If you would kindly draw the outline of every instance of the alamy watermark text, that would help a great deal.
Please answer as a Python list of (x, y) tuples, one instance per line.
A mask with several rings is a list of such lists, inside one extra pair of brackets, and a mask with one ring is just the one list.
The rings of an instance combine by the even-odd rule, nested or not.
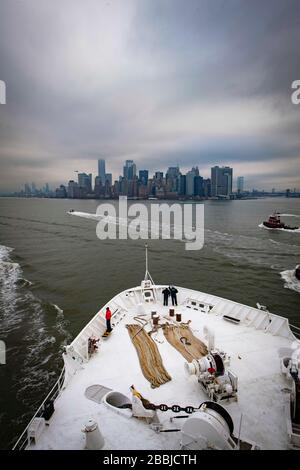
[(295, 90), (292, 94), (291, 96), (291, 100), (293, 104), (297, 104), (296, 105), (300, 103), (300, 80), (296, 80), (292, 82), (291, 88)]
[(2, 80), (0, 80), (0, 104), (6, 104), (6, 85), (4, 81)]
[(117, 209), (114, 204), (106, 203), (100, 204), (97, 209), (97, 215), (99, 219), (96, 230), (97, 237), (102, 240), (109, 239), (130, 239), (134, 240), (141, 239), (174, 239), (184, 241), (186, 250), (200, 250), (204, 244), (204, 205), (192, 203), (186, 204), (181, 204), (175, 203), (170, 205), (166, 203), (160, 204), (153, 204), (135, 203), (128, 206), (126, 195), (119, 198), (119, 203)]

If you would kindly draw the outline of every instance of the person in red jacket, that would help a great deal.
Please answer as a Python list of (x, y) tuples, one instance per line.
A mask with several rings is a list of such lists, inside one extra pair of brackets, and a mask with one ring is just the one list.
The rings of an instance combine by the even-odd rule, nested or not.
[(105, 319), (106, 317), (106, 330), (107, 332), (111, 332), (112, 331), (111, 324), (111, 320), (112, 314), (108, 306), (106, 309)]

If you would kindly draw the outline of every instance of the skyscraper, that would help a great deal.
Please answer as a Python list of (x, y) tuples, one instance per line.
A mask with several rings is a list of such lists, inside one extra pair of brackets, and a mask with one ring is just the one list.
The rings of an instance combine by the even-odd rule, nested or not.
[(237, 192), (239, 193), (243, 193), (244, 191), (244, 178), (243, 176), (239, 176), (238, 178), (237, 176)]
[(187, 196), (191, 196), (200, 195), (200, 187), (203, 181), (203, 179), (199, 174), (199, 170), (197, 166), (192, 168), (188, 173), (187, 171), (185, 182), (186, 190), (186, 194)]
[(35, 195), (37, 192), (36, 186), (34, 182), (32, 182), (31, 187), (31, 191), (32, 195)]
[(179, 190), (179, 195), (182, 196), (186, 195), (186, 175), (180, 175)]
[(103, 159), (99, 159), (98, 162), (98, 175), (101, 179), (102, 185), (105, 185), (105, 160)]
[(157, 171), (156, 173), (155, 171), (155, 180), (159, 181), (160, 183), (163, 179), (163, 172), (161, 172)]
[(99, 197), (104, 195), (104, 184), (102, 184), (102, 181), (100, 176), (96, 176), (95, 179), (94, 192), (96, 197)]
[(73, 180), (70, 180), (68, 184), (67, 194), (68, 198), (78, 198), (80, 195), (78, 183)]
[(212, 196), (214, 197), (223, 196), (228, 197), (232, 192), (232, 187), (233, 169), (229, 167), (222, 167), (216, 166), (211, 169), (211, 174)]
[(211, 197), (211, 179), (208, 178), (203, 180), (203, 191), (204, 197), (209, 198)]
[(194, 196), (194, 191), (195, 187), (194, 182), (196, 175), (197, 177), (197, 171), (196, 173), (195, 168), (192, 168), (186, 175), (186, 195), (190, 196)]
[(31, 189), (29, 184), (27, 182), (25, 185), (25, 195), (26, 197), (31, 196)]
[(146, 186), (147, 186), (148, 182), (148, 170), (140, 170), (139, 173), (139, 179), (142, 184)]
[(105, 176), (105, 183), (108, 183), (109, 186), (112, 186), (112, 174), (110, 173), (106, 173)]
[(56, 198), (67, 198), (67, 191), (65, 186), (64, 185), (60, 185), (59, 188), (56, 188), (55, 195)]
[(79, 173), (78, 176), (78, 184), (81, 189), (84, 195), (86, 192), (86, 194), (91, 193), (92, 189), (92, 174), (87, 175), (86, 173)]
[(126, 160), (125, 165), (123, 168), (123, 174), (125, 179), (129, 181), (133, 180), (136, 175), (136, 164), (132, 161), (134, 160)]
[(196, 175), (194, 178), (194, 196), (204, 197), (203, 181), (203, 177), (199, 176), (201, 175)]
[(179, 178), (180, 174), (179, 167), (169, 167), (166, 174), (166, 183), (168, 191), (174, 192), (178, 191), (179, 185)]

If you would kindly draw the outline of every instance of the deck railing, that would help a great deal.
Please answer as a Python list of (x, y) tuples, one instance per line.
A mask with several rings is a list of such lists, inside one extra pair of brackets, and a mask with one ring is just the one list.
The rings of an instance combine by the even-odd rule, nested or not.
[(28, 430), (34, 419), (38, 417), (42, 417), (43, 413), (45, 409), (45, 405), (48, 401), (56, 399), (60, 392), (62, 388), (64, 382), (65, 376), (65, 366), (63, 368), (58, 379), (34, 415), (18, 439), (13, 448), (13, 450), (25, 450), (30, 443), (30, 439), (28, 435)]
[(290, 326), (290, 329), (294, 336), (298, 339), (300, 339), (300, 328), (294, 325), (290, 325), (292, 324), (288, 325)]

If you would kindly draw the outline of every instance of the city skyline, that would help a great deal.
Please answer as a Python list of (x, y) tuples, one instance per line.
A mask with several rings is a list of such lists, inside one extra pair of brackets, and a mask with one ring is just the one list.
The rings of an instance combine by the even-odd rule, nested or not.
[[(255, 190), (272, 192), (274, 190), (282, 192), (289, 188), (292, 191), (300, 191), (300, 180), (297, 185), (285, 185), (284, 180), (275, 178), (267, 182), (265, 182), (261, 179), (257, 181), (251, 177), (247, 177), (247, 172), (246, 175), (237, 175), (233, 181), (234, 190), (238, 190), (238, 178), (243, 178), (243, 188), (248, 191)], [(0, 194), (7, 194), (20, 191), (24, 188), (24, 184), (37, 184), (33, 181), (27, 180), (27, 182), (21, 181), (17, 185), (17, 187), (9, 186), (9, 189), (5, 189), (5, 186), (0, 186)], [(230, 161), (229, 163), (210, 166), (205, 168), (200, 163), (196, 163), (191, 167), (197, 167), (204, 178), (211, 178), (211, 168), (214, 166), (231, 167)], [(42, 175), (40, 182), (36, 183), (42, 188), (49, 184), (53, 188), (62, 184), (61, 180), (57, 177), (51, 180), (46, 175)], [(116, 170), (114, 173), (105, 173), (106, 176), (109, 176), (112, 182), (118, 179), (118, 178), (121, 173)], [(94, 163), (91, 175), (99, 175), (99, 164)], [(155, 174), (158, 170), (154, 168), (154, 170), (144, 169), (136, 169), (136, 173), (144, 171)], [(176, 165), (181, 168), (183, 173), (187, 173), (192, 169), (178, 164)], [(80, 173), (84, 174), (86, 169), (81, 171), (77, 170), (73, 170), (73, 180)], [(168, 166), (164, 166), (162, 173), (166, 173)], [(68, 175), (65, 180), (65, 185), (68, 180)], [(103, 157), (99, 160), (107, 161)], [(247, 181), (246, 189), (244, 181)], [(125, 160), (129, 162), (134, 160)], [(148, 168), (152, 168), (150, 164)], [(124, 166), (123, 168), (123, 174), (124, 172)]]
[[(78, 183), (80, 186), (80, 181), (79, 176), (81, 175), (82, 180), (86, 178), (90, 178), (89, 186), (93, 187), (93, 180), (95, 185), (99, 184), (101, 179), (104, 181), (108, 180), (111, 187), (114, 182), (119, 180), (122, 176), (126, 178), (126, 166), (129, 164), (134, 166), (134, 173), (141, 181), (145, 180), (147, 185), (148, 178), (151, 178), (151, 171), (147, 169), (138, 169), (136, 163), (132, 160), (126, 160), (122, 166), (123, 170), (118, 172), (118, 176), (113, 177), (112, 173), (106, 173), (106, 160), (103, 158), (99, 158), (94, 164), (94, 168), (98, 167), (95, 173), (87, 173), (84, 171), (80, 172), (74, 169), (74, 173), (78, 179)], [(233, 178), (231, 173), (231, 187), (234, 192), (249, 192), (253, 191), (268, 192), (278, 192), (282, 193), (288, 190), (292, 192), (298, 192), (300, 188), (292, 187), (287, 188), (283, 186), (275, 187), (272, 185), (268, 188), (251, 186), (245, 176), (237, 175)], [(185, 171), (179, 168), (179, 164), (172, 167), (164, 168), (164, 172), (156, 169), (152, 172), (154, 177), (159, 174), (162, 178), (167, 173), (168, 169), (179, 169), (181, 174), (189, 176), (196, 168), (199, 176), (200, 173), (198, 164)], [(28, 182), (21, 184), (19, 189), (15, 189), (11, 191), (0, 191), (0, 194), (12, 194), (22, 192), (25, 188), (36, 187), (36, 182)], [(232, 169), (230, 166), (218, 165), (213, 165), (201, 174), (202, 178), (213, 179), (212, 170), (215, 168)], [(47, 194), (49, 191), (49, 184), (47, 178), (42, 183), (38, 183), (40, 192)], [(55, 189), (55, 186), (67, 185), (69, 181), (75, 181), (74, 176), (64, 181), (52, 186), (51, 190)]]
[[(96, 197), (127, 195), (145, 198), (149, 196), (156, 196), (156, 190), (161, 191), (160, 197), (166, 197), (167, 194), (173, 194), (179, 197), (192, 197), (196, 196), (203, 197), (209, 197), (221, 195), (228, 196), (233, 193), (233, 169), (228, 167), (222, 167), (216, 166), (211, 169), (211, 178), (206, 179), (201, 176), (197, 165), (186, 173), (182, 172), (178, 166), (169, 167), (165, 172), (159, 171), (155, 171), (151, 177), (148, 169), (141, 169), (137, 170), (137, 166), (133, 160), (126, 160), (123, 167), (123, 174), (120, 174), (113, 182), (111, 173), (106, 173), (106, 160), (102, 158), (98, 160), (98, 173), (94, 178), (94, 185), (93, 182), (93, 174), (84, 172), (75, 171), (77, 174), (77, 181), (71, 178), (66, 185), (62, 183), (55, 189), (56, 197), (70, 197), (83, 198), (93, 194)], [(24, 196), (32, 196), (40, 194), (47, 196), (55, 193), (50, 188), (47, 182), (43, 188), (38, 189), (35, 183), (24, 183)], [(230, 175), (230, 180), (223, 181), (229, 171)], [(130, 184), (136, 182), (137, 188), (130, 187)], [(129, 194), (132, 190), (136, 194)], [(211, 183), (212, 182), (213, 190), (211, 190)]]
[(271, 191), (253, 188), (250, 190), (245, 183), (245, 177), (240, 175), (235, 176), (233, 167), (216, 165), (210, 168), (210, 178), (205, 178), (200, 174), (198, 166), (193, 167), (185, 173), (178, 166), (171, 166), (164, 172), (156, 170), (151, 176), (148, 169), (139, 169), (133, 160), (125, 160), (123, 167), (123, 172), (113, 182), (111, 173), (106, 173), (106, 161), (102, 157), (98, 162), (98, 174), (87, 173), (75, 171), (78, 179), (71, 179), (66, 183), (61, 183), (54, 191), (47, 182), (42, 188), (38, 188), (34, 182), (24, 184), (24, 188), (20, 192), (8, 193), (12, 196), (31, 197), (47, 197), (83, 199), (88, 198), (99, 199), (106, 198), (117, 198), (124, 195), (133, 198), (145, 199), (153, 197), (160, 199), (174, 199), (247, 198), (253, 196), (262, 196), (266, 193), (274, 195), (279, 194), (288, 197), (299, 197), (300, 193), (295, 188), (277, 189), (273, 187)]
[(300, 2), (273, 0), (272, 5), (266, 0), (249, 2), (196, 0), (165, 0), (158, 6), (149, 0), (106, 1), (98, 0), (61, 0), (59, 7), (50, 2), (3, 0), (0, 6), (0, 47), (1, 79), (6, 85), (6, 104), (0, 105), (0, 164), (0, 192), (17, 190), (27, 181), (39, 181), (57, 186), (76, 170), (83, 172), (89, 168), (93, 173), (93, 163), (100, 154), (107, 160), (114, 180), (125, 160), (134, 160), (139, 168), (146, 168), (152, 173), (159, 167), (167, 168), (175, 163), (185, 172), (197, 165), (202, 176), (209, 177), (209, 168), (216, 164), (234, 167), (236, 174), (244, 175), (250, 187), (300, 188), (300, 106), (291, 102), (291, 83), (300, 78), (298, 57)]

